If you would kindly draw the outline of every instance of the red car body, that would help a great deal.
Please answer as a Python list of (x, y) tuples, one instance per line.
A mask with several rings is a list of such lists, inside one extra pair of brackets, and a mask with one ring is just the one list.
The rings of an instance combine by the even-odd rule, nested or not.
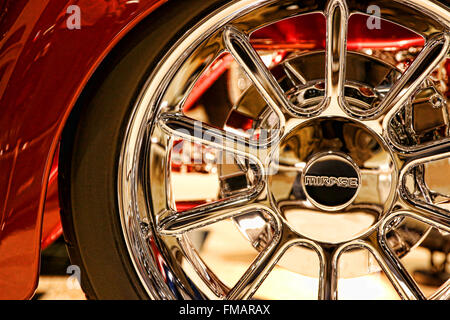
[[(38, 283), (40, 250), (61, 235), (57, 183), (58, 168), (57, 155), (60, 135), (73, 106), (96, 69), (118, 42), (139, 23), (167, 0), (0, 0), (0, 299), (24, 299), (32, 297)], [(269, 37), (284, 45), (301, 44), (321, 48), (325, 44), (325, 22), (316, 16), (305, 22), (291, 19), (257, 32), (254, 37)], [(357, 49), (369, 43), (373, 46), (386, 47), (398, 47), (423, 44), (423, 39), (410, 32), (401, 31), (400, 35), (389, 28), (384, 28), (372, 34), (374, 38), (369, 40), (364, 36), (365, 20), (355, 19), (349, 35), (349, 49)], [(81, 29), (68, 30), (66, 23), (70, 15), (67, 10), (70, 5), (78, 5), (81, 10)], [(170, 1), (167, 5), (176, 5), (176, 1)], [(200, 86), (205, 91), (205, 85)]]

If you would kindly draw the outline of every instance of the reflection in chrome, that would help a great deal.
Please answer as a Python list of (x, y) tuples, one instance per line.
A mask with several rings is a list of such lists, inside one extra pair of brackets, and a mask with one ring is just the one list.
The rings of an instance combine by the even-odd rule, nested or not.
[[(151, 299), (201, 299), (205, 298), (250, 299), (288, 249), (299, 246), (311, 249), (319, 257), (319, 299), (337, 299), (338, 262), (343, 253), (355, 249), (367, 250), (374, 256), (400, 296), (406, 299), (421, 299), (426, 298), (399, 259), (396, 246), (390, 245), (390, 236), (394, 232), (409, 249), (417, 244), (431, 226), (450, 233), (450, 211), (432, 204), (430, 193), (419, 200), (407, 185), (410, 178), (418, 180), (418, 188), (427, 186), (420, 182), (420, 168), (428, 162), (450, 157), (450, 141), (447, 136), (424, 144), (403, 145), (393, 124), (398, 114), (405, 114), (405, 108), (426, 82), (428, 76), (447, 55), (450, 44), (450, 10), (434, 1), (421, 0), (369, 1), (380, 6), (384, 18), (414, 30), (425, 38), (426, 45), (414, 62), (403, 74), (378, 60), (364, 55), (346, 52), (348, 18), (355, 13), (364, 13), (369, 2), (352, 0), (306, 1), (288, 1), (242, 0), (226, 4), (201, 21), (177, 42), (152, 74), (132, 113), (123, 143), (118, 171), (118, 197), (123, 231), (134, 266)], [(189, 136), (195, 129), (194, 121), (183, 113), (183, 104), (200, 75), (218, 57), (228, 50), (253, 83), (234, 110), (254, 119), (255, 126), (278, 130), (262, 155), (247, 137), (225, 140), (226, 132), (219, 128), (203, 126), (222, 140), (217, 143)], [(246, 180), (240, 180), (241, 192), (223, 191), (223, 198), (181, 212), (177, 210), (172, 187), (170, 153), (177, 138), (207, 145), (232, 154), (250, 167), (248, 174), (252, 183), (245, 187)], [(249, 35), (258, 28), (285, 18), (315, 12), (323, 12), (327, 21), (326, 51), (293, 58), (284, 65), (288, 78), (297, 82), (285, 91), (281, 79), (275, 78), (250, 44)], [(260, 253), (232, 288), (227, 288), (201, 259), (187, 236), (190, 231), (206, 227), (231, 217), (238, 228)], [(361, 188), (349, 202), (332, 213), (303, 193), (298, 180), (311, 158), (323, 152), (345, 155), (356, 166), (361, 179)], [(308, 229), (302, 219), (335, 219), (339, 226), (346, 226), (346, 217), (364, 217), (363, 222), (342, 238), (332, 239)], [(405, 218), (419, 221), (427, 227), (419, 227), (415, 237), (402, 237), (401, 225)], [(323, 58), (318, 77), (312, 77), (297, 66), (318, 58)], [(251, 91), (261, 94), (262, 108), (241, 109)], [(369, 63), (377, 72), (373, 74), (356, 74), (351, 65), (359, 62)], [(448, 281), (432, 298), (448, 298)], [(187, 261), (197, 274), (197, 279), (187, 275), (182, 261)], [(230, 187), (232, 180), (223, 177), (221, 185)], [(274, 163), (280, 170), (270, 171)], [(181, 137), (177, 128), (185, 130)]]

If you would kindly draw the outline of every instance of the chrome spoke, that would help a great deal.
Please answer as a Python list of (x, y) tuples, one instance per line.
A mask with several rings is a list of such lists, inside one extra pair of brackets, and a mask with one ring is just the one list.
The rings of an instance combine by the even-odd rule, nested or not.
[(336, 99), (344, 97), (345, 73), (345, 69), (347, 52), (347, 43), (348, 23), (349, 13), (345, 0), (331, 0), (328, 5), (325, 13), (327, 18), (326, 60), (326, 91), (325, 95), (327, 99), (331, 98)]
[(331, 247), (323, 249), (320, 257), (321, 263), (319, 281), (319, 300), (338, 300), (338, 260), (341, 253), (341, 249), (337, 249), (336, 246), (331, 246)]
[(272, 142), (266, 142), (260, 143), (256, 142), (251, 142), (247, 139), (229, 132), (213, 127), (203, 122), (192, 119), (180, 114), (166, 113), (161, 115), (159, 123), (163, 131), (170, 137), (177, 137), (189, 141), (212, 147), (232, 154), (241, 156), (248, 159), (257, 165), (262, 176), (265, 170), (263, 164), (267, 156), (270, 151)]
[(249, 203), (250, 199), (256, 195), (251, 195), (247, 196), (241, 196), (236, 199), (229, 199), (206, 205), (204, 205), (182, 212), (169, 212), (165, 214), (159, 219), (158, 230), (161, 234), (172, 235), (178, 235), (216, 223), (226, 219), (238, 216), (247, 212), (264, 211), (274, 217), (276, 216), (271, 213), (267, 206), (262, 205), (258, 203)]
[(371, 252), (379, 264), (381, 268), (394, 287), (395, 289), (402, 299), (415, 300), (424, 300), (425, 297), (415, 281), (397, 257), (397, 256), (390, 251), (387, 245), (383, 235), (378, 237), (372, 236), (370, 242), (361, 242), (361, 245)]
[(408, 215), (416, 219), (434, 227), (444, 231), (450, 234), (450, 211), (441, 208), (434, 205), (429, 205), (425, 203), (420, 203), (415, 203), (415, 209), (414, 213), (409, 212)]
[(232, 289), (231, 289), (226, 298), (228, 300), (237, 300), (250, 299), (268, 276), (288, 248), (295, 244), (299, 239), (286, 226), (282, 226), (278, 233), (278, 238), (275, 238), (269, 246), (259, 253), (259, 254), (244, 274)]
[(439, 146), (435, 148), (431, 148), (424, 151), (408, 158), (402, 163), (399, 174), (399, 181), (402, 187), (406, 176), (415, 168), (426, 163), (440, 160), (450, 158), (450, 142), (446, 142), (446, 143)]
[(413, 200), (406, 194), (401, 194), (400, 197), (403, 197), (397, 201), (406, 211), (396, 212), (395, 215), (403, 216), (407, 216), (444, 231), (446, 232), (450, 232), (450, 211), (433, 204), (424, 201), (418, 200)]
[[(450, 232), (450, 211), (428, 202), (420, 200), (413, 200), (406, 189), (405, 184), (406, 176), (416, 167), (431, 161), (435, 161), (450, 158), (450, 151), (442, 152), (423, 157), (419, 157), (411, 160), (405, 163), (402, 168), (399, 175), (399, 198), (398, 200), (403, 207), (407, 210), (404, 214), (445, 231)], [(447, 151), (447, 147), (443, 149)]]
[(376, 111), (376, 113), (371, 115), (377, 117), (386, 112), (389, 111), (384, 121), (384, 126), (386, 130), (390, 120), (414, 94), (419, 88), (425, 80), (442, 61), (446, 57), (450, 47), (450, 36), (447, 34), (440, 34), (430, 39), (411, 65), (394, 85), (380, 104)]
[(283, 129), (285, 124), (285, 117), (283, 113), (283, 109), (287, 111), (292, 109), (282, 89), (275, 78), (267, 68), (258, 54), (251, 45), (246, 35), (235, 28), (228, 26), (223, 30), (223, 35), (225, 46), (243, 69), (274, 113), (278, 116), (280, 129)]
[(405, 160), (404, 166), (408, 166), (414, 163), (414, 165), (422, 164), (428, 162), (434, 161), (448, 157), (450, 150), (450, 139), (446, 138), (431, 144), (427, 144), (420, 146), (416, 147), (411, 151), (400, 150), (396, 147), (395, 150), (399, 155), (399, 156)]
[(441, 287), (440, 289), (427, 299), (432, 300), (450, 300), (450, 279), (448, 279)]
[(287, 61), (284, 65), (284, 70), (286, 74), (295, 86), (296, 85), (300, 84), (304, 85), (308, 82), (307, 81), (301, 72), (294, 67), (293, 67), (291, 63)]
[(388, 220), (391, 221), (396, 217), (409, 217), (446, 232), (450, 232), (450, 211), (439, 207), (435, 205), (428, 204), (423, 202), (413, 202), (408, 199), (403, 199), (399, 201), (405, 209), (401, 211), (398, 211), (390, 215)]
[(414, 168), (426, 163), (440, 160), (450, 158), (450, 141), (445, 141), (444, 143), (422, 150), (422, 152), (411, 155), (405, 160), (400, 169), (399, 178), (399, 182), (403, 181), (406, 175)]
[(285, 251), (284, 246), (278, 244), (271, 249), (262, 251), (235, 286), (230, 291), (226, 298), (228, 300), (239, 300), (250, 299), (270, 273)]

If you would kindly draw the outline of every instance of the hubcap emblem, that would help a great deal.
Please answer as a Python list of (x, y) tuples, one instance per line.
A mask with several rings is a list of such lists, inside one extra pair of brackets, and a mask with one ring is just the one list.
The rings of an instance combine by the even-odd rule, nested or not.
[(306, 166), (302, 178), (302, 185), (305, 193), (309, 201), (319, 208), (328, 211), (336, 211), (344, 208), (350, 204), (356, 197), (360, 188), (361, 180), (358, 167), (353, 162), (350, 158), (344, 155), (333, 153), (326, 153), (315, 156)]

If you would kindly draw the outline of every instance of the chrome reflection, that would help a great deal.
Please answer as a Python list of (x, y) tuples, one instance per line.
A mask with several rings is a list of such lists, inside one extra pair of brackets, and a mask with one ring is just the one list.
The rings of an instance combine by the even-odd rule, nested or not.
[[(341, 255), (350, 250), (363, 249), (373, 254), (401, 297), (421, 300), (424, 296), (389, 245), (389, 234), (405, 216), (446, 231), (449, 225), (449, 211), (431, 204), (425, 195), (423, 200), (414, 202), (404, 183), (411, 177), (420, 185), (419, 172), (412, 169), (442, 156), (448, 157), (448, 141), (444, 139), (432, 143), (432, 147), (404, 148), (392, 137), (392, 120), (446, 55), (449, 45), (450, 13), (432, 0), (379, 1), (383, 16), (418, 32), (428, 41), (416, 64), (398, 77), (395, 70), (372, 58), (345, 52), (347, 18), (353, 13), (365, 11), (365, 1), (341, 0), (319, 1), (245, 1), (232, 1), (206, 17), (180, 39), (171, 49), (151, 76), (131, 115), (123, 142), (118, 170), (118, 200), (124, 237), (136, 270), (149, 296), (155, 299), (201, 299), (205, 298), (250, 299), (290, 248), (306, 247), (318, 257), (319, 276), (318, 295), (320, 299), (338, 299), (338, 265)], [(170, 152), (176, 139), (167, 123), (167, 119), (189, 126), (189, 119), (182, 114), (183, 105), (195, 83), (212, 62), (227, 49), (245, 71), (262, 99), (248, 113), (238, 109), (232, 110), (255, 118), (256, 122), (270, 129), (278, 127), (281, 133), (262, 159), (243, 138), (244, 149), (237, 152), (237, 156), (251, 158), (259, 169), (257, 188), (251, 188), (239, 196), (225, 174), (221, 182), (229, 200), (183, 212), (177, 212), (171, 186)], [(313, 57), (323, 57), (323, 63), (316, 67), (322, 75), (290, 86), (286, 91), (282, 79), (274, 79), (249, 44), (249, 34), (260, 27), (285, 18), (312, 12), (323, 12), (328, 22), (327, 50)], [(307, 165), (309, 158), (322, 151), (344, 153), (357, 166), (363, 182), (356, 198), (332, 214), (312, 203), (294, 187), (298, 175)], [(257, 250), (257, 255), (234, 285), (224, 286), (185, 237), (199, 228), (207, 228), (230, 217)], [(306, 234), (309, 230), (294, 225), (290, 212), (293, 208), (308, 211), (324, 219), (331, 215), (343, 225), (347, 215), (366, 221), (341, 238), (332, 240), (321, 234)], [(363, 73), (358, 81), (349, 81), (346, 75), (359, 74), (345, 61), (370, 61), (376, 74)], [(279, 174), (271, 175), (268, 166), (277, 150), (282, 151)], [(300, 69), (291, 68), (296, 59), (285, 65), (292, 77)], [(447, 283), (434, 297), (447, 297)], [(421, 237), (405, 240), (400, 231), (399, 236), (411, 246)], [(325, 123), (335, 124), (339, 128), (332, 127), (330, 139)], [(384, 107), (372, 113), (372, 106), (378, 102)], [(427, 133), (415, 123), (420, 138)], [(233, 146), (226, 146), (225, 151), (233, 152)], [(379, 76), (383, 81), (370, 82)], [(289, 182), (281, 187), (284, 178)], [(406, 92), (400, 99), (398, 92)], [(194, 272), (188, 274), (189, 265)], [(264, 111), (267, 103), (269, 111)]]

